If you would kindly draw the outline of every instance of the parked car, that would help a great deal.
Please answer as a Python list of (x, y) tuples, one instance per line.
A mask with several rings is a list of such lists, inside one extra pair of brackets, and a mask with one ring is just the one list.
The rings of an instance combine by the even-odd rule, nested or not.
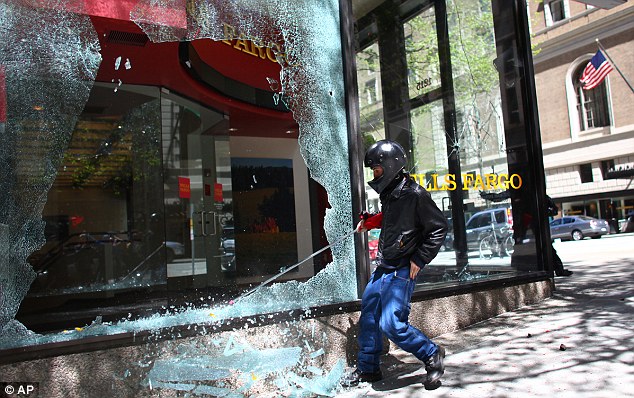
[(221, 248), (226, 252), (235, 253), (235, 227), (224, 227), (222, 231), (221, 242)]
[(592, 217), (579, 215), (581, 216), (566, 216), (553, 220), (550, 224), (551, 238), (554, 239), (559, 238), (563, 240), (573, 240), (578, 241), (583, 239), (586, 237), (599, 238), (609, 232), (609, 225), (606, 220), (598, 219)]
[(495, 230), (495, 234), (501, 239), (512, 234), (512, 217), (510, 208), (494, 208), (478, 212), (472, 215), (466, 223), (467, 246), (469, 250), (479, 250), (481, 241)]
[(453, 232), (447, 232), (447, 233), (442, 246), (441, 245), (440, 251), (450, 251), (454, 250), (453, 245), (454, 240), (454, 236)]
[(165, 243), (166, 249), (166, 260), (168, 263), (173, 261), (176, 258), (182, 257), (185, 253), (185, 248), (183, 244), (179, 242), (171, 241), (167, 241), (163, 243)]
[[(370, 260), (374, 260), (377, 256), (379, 240), (381, 229), (373, 229), (368, 232), (368, 244), (369, 256)], [(453, 250), (453, 242), (454, 238), (453, 236), (453, 232), (448, 232), (443, 243), (443, 245), (440, 249), (440, 251), (449, 251)]]

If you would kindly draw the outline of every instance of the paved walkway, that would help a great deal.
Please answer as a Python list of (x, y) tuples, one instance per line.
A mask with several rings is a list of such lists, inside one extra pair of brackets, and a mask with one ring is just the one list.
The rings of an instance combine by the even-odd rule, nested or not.
[(355, 388), (342, 391), (337, 397), (342, 398), (369, 397), (550, 397), (562, 398), (567, 397), (609, 398), (634, 397), (634, 234), (625, 234), (578, 242), (562, 242), (555, 245), (566, 266), (575, 272), (572, 277), (556, 277), (556, 291), (553, 297), (536, 304), (493, 318), (459, 331), (436, 337), (434, 341), (445, 346), (448, 352), (443, 386), (433, 391), (424, 390), (420, 382), (425, 372), (411, 355), (399, 350), (392, 350), (384, 361), (383, 373), (387, 378), (372, 385), (364, 383)]

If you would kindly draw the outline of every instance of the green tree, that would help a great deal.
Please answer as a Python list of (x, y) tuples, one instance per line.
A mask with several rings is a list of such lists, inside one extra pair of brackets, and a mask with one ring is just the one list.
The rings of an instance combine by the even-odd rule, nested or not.
[[(475, 162), (482, 173), (484, 157), (504, 153), (504, 144), (500, 141), (497, 129), (501, 115), (498, 111), (500, 104), (498, 75), (493, 62), (496, 54), (492, 15), (489, 2), (475, 0), (453, 1), (447, 3), (450, 47), (457, 115), (458, 139), (453, 144), (455, 150), (459, 151), (463, 162), (469, 164)], [(439, 66), (435, 19), (435, 15), (431, 12), (409, 20), (406, 24), (406, 49), (410, 71), (410, 75), (418, 79), (439, 75)], [(435, 88), (441, 83), (432, 81), (429, 89)], [(425, 138), (436, 141), (439, 136)], [(420, 70), (426, 70), (425, 74), (421, 75)], [(436, 169), (442, 169), (442, 165), (437, 165)], [(434, 117), (441, 117), (441, 112)]]

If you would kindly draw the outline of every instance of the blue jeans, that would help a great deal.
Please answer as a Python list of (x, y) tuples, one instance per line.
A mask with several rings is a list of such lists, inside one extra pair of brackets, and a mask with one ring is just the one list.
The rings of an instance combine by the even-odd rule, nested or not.
[(437, 347), (425, 334), (408, 323), (408, 318), (411, 306), (410, 301), (415, 285), (415, 281), (409, 278), (410, 267), (403, 267), (396, 270), (388, 270), (378, 267), (373, 273), (363, 294), (361, 314), (359, 323), (360, 327), (358, 340), (360, 349), (359, 351), (357, 368), (364, 373), (373, 373), (379, 371), (379, 358), (383, 348), (382, 337), (382, 332), (400, 348), (412, 354), (421, 361), (425, 361), (437, 352)]

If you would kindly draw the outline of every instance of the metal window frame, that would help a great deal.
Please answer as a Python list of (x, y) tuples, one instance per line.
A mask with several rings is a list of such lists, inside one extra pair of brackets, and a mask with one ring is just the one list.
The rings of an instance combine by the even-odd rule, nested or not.
[[(531, 51), (527, 4), (525, 0), (514, 0), (511, 4), (503, 0), (492, 0), (492, 10), (496, 28), (501, 28), (502, 33), (496, 31), (496, 43), (499, 57), (506, 57), (511, 49), (518, 57), (515, 70), (500, 70), (503, 79), (512, 74), (516, 80), (515, 96), (518, 103), (513, 104), (521, 114), (522, 130), (526, 133), (524, 144), (527, 158), (532, 159), (528, 172), (532, 177), (534, 200), (530, 205), (535, 207), (535, 213), (538, 217), (535, 223), (538, 247), (547, 248), (536, 253), (536, 262), (539, 269), (552, 271), (552, 252), (549, 244), (550, 234), (544, 201), (546, 191), (544, 170), (532, 55)], [(352, 11), (351, 0), (340, 0), (342, 53), (344, 66), (345, 104), (348, 123), (348, 134), (350, 149), (350, 170), (352, 190), (353, 211), (356, 215), (364, 207), (365, 193), (361, 160), (363, 156), (359, 125), (360, 115), (356, 74), (355, 21)], [(451, 70), (449, 41), (445, 0), (433, 0), (425, 3), (425, 7), (432, 3), (436, 8), (440, 61)], [(355, 251), (357, 271), (357, 289), (360, 298), (370, 272), (370, 264), (366, 251), (367, 239), (365, 234), (356, 234), (355, 239)], [(443, 105), (446, 131), (455, 132), (455, 106), (451, 106), (454, 101), (452, 75), (445, 73), (447, 80), (443, 85), (444, 89), (451, 88), (451, 92), (443, 91)], [(366, 44), (377, 39), (377, 32), (369, 25), (359, 27), (364, 33)], [(454, 214), (454, 232), (461, 231), (466, 235), (464, 216)], [(516, 131), (519, 125), (510, 123), (505, 119), (504, 133)], [(409, 10), (404, 2), (399, 9), (404, 15), (413, 16), (416, 10)], [(460, 174), (460, 158), (449, 162), (457, 164), (456, 174)], [(457, 252), (457, 262), (460, 266), (461, 255)], [(455, 190), (456, 195), (462, 195), (462, 190)], [(425, 296), (425, 290), (416, 294)], [(462, 221), (462, 225), (455, 225), (456, 221)], [(502, 104), (509, 109), (512, 105)], [(458, 205), (452, 208), (462, 210)], [(456, 240), (460, 240), (459, 236), (454, 235)], [(466, 262), (466, 246), (464, 252)]]

